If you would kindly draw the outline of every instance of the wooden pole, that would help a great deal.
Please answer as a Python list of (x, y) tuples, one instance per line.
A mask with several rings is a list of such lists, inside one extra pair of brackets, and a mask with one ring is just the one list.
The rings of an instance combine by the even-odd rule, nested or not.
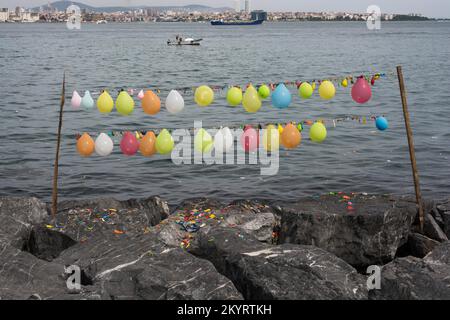
[(397, 66), (397, 71), (399, 83), (402, 102), (405, 123), (408, 141), (410, 157), (415, 189), (416, 199), (419, 211), (420, 228), (423, 233), (424, 221), (424, 211), (420, 188), (419, 177), (416, 160), (412, 129), (411, 127), (409, 113), (407, 103), (407, 97), (402, 70), (402, 66)]
[(61, 141), (61, 136), (63, 117), (63, 110), (65, 102), (65, 71), (63, 75), (62, 89), (60, 101), (60, 106), (59, 121), (57, 139), (56, 155), (54, 165), (53, 183), (52, 202), (52, 213), (53, 219), (55, 222), (57, 213), (58, 203), (58, 184), (59, 162), (60, 147)]

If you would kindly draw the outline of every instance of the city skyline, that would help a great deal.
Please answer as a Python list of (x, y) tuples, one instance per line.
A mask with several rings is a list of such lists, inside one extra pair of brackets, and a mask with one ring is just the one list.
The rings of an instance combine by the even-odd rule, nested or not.
[[(349, 0), (337, 2), (332, 0), (309, 1), (301, 0), (279, 0), (275, 2), (271, 0), (250, 0), (251, 9), (261, 9), (269, 11), (309, 11), (313, 12), (330, 11), (365, 12), (368, 6), (374, 4), (379, 5), (383, 13), (418, 13), (435, 18), (450, 18), (450, 1), (446, 0), (432, 0), (428, 1), (422, 0), (400, 0), (396, 1), (380, 0), (376, 1), (370, 0)], [(196, 4), (207, 5), (213, 7), (221, 7), (226, 6), (234, 9), (237, 5), (235, 0), (171, 0), (167, 1), (157, 0), (152, 1), (148, 0), (81, 0), (80, 2), (94, 6), (137, 6), (141, 5), (154, 6), (181, 5)], [(49, 1), (41, 0), (0, 0), (0, 7), (5, 7), (12, 8), (17, 6), (28, 7), (33, 7), (47, 4)], [(245, 1), (240, 0), (240, 8), (245, 9)]]

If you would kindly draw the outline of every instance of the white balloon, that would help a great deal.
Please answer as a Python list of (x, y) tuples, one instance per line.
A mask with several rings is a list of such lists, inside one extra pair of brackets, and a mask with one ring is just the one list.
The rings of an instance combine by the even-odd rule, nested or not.
[(144, 97), (144, 91), (142, 90), (140, 90), (137, 96), (138, 98), (138, 99), (142, 100)]
[(96, 138), (95, 143), (95, 150), (98, 155), (103, 156), (107, 156), (111, 154), (113, 150), (113, 142), (111, 138), (106, 134), (102, 133)]
[(226, 127), (221, 129), (216, 133), (214, 140), (214, 144), (215, 150), (218, 153), (225, 153), (231, 150), (233, 146), (234, 142), (234, 138), (232, 134), (230, 128)]
[(73, 93), (71, 100), (71, 103), (72, 107), (77, 108), (79, 108), (80, 107), (82, 98), (76, 90), (74, 90)]
[(165, 104), (166, 107), (169, 112), (175, 114), (181, 112), (184, 108), (185, 104), (183, 98), (179, 92), (175, 90), (171, 90), (166, 99)]
[(85, 93), (81, 101), (81, 105), (86, 109), (92, 109), (94, 106), (94, 101), (92, 97), (91, 96), (89, 91), (85, 91)]

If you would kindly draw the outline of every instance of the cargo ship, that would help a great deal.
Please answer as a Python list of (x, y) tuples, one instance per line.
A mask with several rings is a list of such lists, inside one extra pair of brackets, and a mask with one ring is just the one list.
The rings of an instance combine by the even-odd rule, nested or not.
[(262, 24), (264, 20), (260, 20), (242, 21), (230, 21), (216, 20), (212, 20), (211, 23), (214, 26), (239, 26), (256, 25), (260, 25)]

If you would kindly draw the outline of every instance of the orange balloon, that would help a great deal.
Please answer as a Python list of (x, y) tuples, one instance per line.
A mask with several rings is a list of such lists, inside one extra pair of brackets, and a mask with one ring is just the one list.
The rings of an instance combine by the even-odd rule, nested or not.
[(156, 141), (156, 137), (154, 133), (155, 132), (150, 131), (146, 133), (146, 134), (141, 140), (139, 149), (142, 155), (145, 156), (151, 156), (156, 153), (156, 147), (155, 145)]
[(292, 124), (288, 124), (284, 129), (281, 135), (281, 141), (283, 145), (284, 146), (289, 149), (292, 149), (297, 147), (301, 142), (301, 134), (299, 130)]
[(142, 107), (145, 113), (148, 114), (153, 115), (157, 114), (160, 110), (161, 106), (161, 102), (159, 98), (153, 91), (149, 90), (147, 90), (144, 94), (144, 96), (142, 100)]
[(91, 138), (89, 134), (85, 133), (78, 139), (77, 144), (77, 151), (78, 151), (80, 155), (87, 157), (91, 155), (94, 152), (95, 148), (95, 143), (93, 139)]

